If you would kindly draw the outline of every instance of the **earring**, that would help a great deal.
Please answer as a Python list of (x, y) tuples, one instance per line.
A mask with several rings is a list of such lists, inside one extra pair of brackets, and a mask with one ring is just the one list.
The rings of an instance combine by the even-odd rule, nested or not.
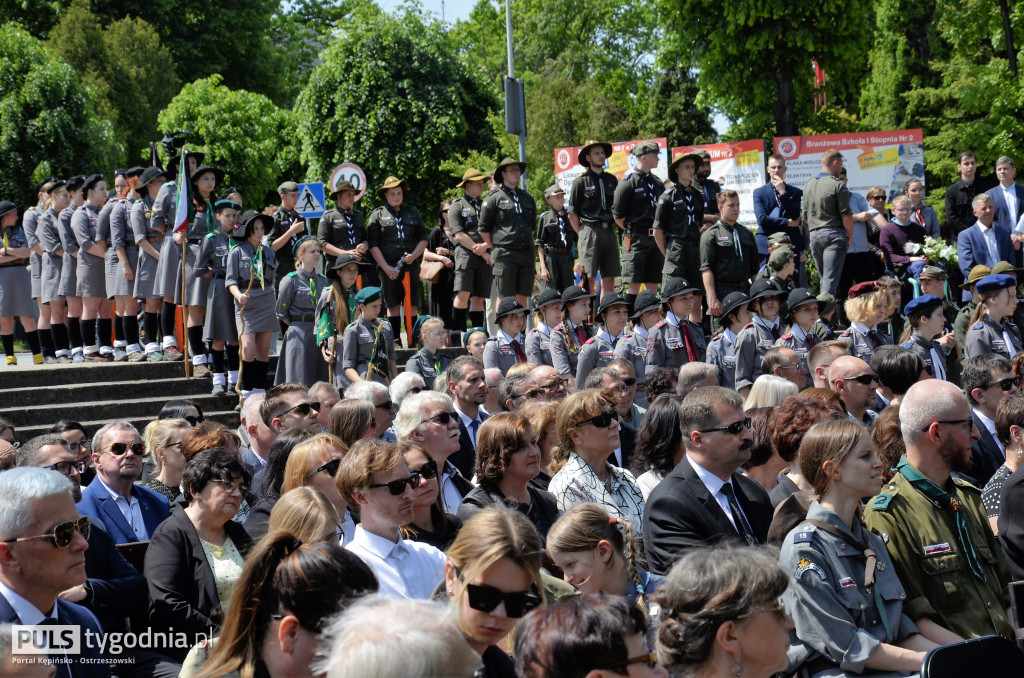
[(734, 675), (738, 677), (742, 676), (743, 672), (743, 669), (737, 658), (737, 662), (732, 670)]
[(1019, 460), (1023, 455), (1024, 457), (1024, 446), (1019, 446), (1017, 455)]

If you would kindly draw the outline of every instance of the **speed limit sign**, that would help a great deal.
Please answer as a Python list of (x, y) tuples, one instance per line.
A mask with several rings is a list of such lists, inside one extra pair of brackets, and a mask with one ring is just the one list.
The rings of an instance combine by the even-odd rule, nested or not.
[(329, 183), (332, 195), (339, 181), (349, 181), (355, 188), (357, 192), (355, 199), (358, 201), (365, 193), (367, 186), (367, 182), (365, 174), (359, 166), (352, 163), (345, 163), (338, 166), (332, 171)]

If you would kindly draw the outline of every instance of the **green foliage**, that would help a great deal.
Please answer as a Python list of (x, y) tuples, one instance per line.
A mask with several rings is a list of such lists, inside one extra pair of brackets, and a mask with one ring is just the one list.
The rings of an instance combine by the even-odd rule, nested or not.
[(712, 125), (710, 110), (705, 106), (699, 106), (696, 102), (700, 93), (695, 76), (677, 64), (670, 69), (660, 72), (652, 88), (649, 105), (639, 125), (638, 137), (666, 137), (670, 148), (674, 146), (713, 143), (717, 141), (717, 133)]
[(0, 196), (25, 204), (34, 204), (35, 198), (27, 187), (46, 175), (68, 176), (77, 173), (92, 173), (112, 167), (118, 150), (111, 125), (97, 116), (94, 96), (82, 82), (72, 68), (53, 51), (16, 23), (0, 25), (0, 168)]
[[(443, 24), (425, 15), (417, 5), (403, 5), (391, 15), (363, 7), (357, 8), (351, 20), (356, 29), (339, 36), (323, 54), (295, 105), (302, 160), (309, 177), (324, 179), (337, 163), (354, 162), (363, 168), (371, 186), (377, 186), (390, 174), (406, 179), (412, 188), (409, 202), (429, 213), (452, 183), (437, 170), (444, 160), (476, 150), (492, 153), (496, 148), (494, 131), (486, 115), (498, 105), (459, 62)], [(371, 191), (362, 201), (373, 204), (376, 199)]]
[(265, 96), (242, 90), (233, 90), (223, 85), (220, 76), (215, 75), (186, 85), (160, 114), (158, 120), (161, 129), (189, 129), (192, 133), (186, 148), (206, 153), (205, 163), (225, 170), (228, 174), (224, 185), (236, 185), (244, 192), (247, 208), (262, 209), (265, 195), (274, 192), (283, 179), (301, 180), (298, 158), (294, 115), (290, 111), (281, 109)]
[(57, 22), (69, 4), (71, 0), (0, 0), (0, 17), (5, 22), (10, 21), (20, 23), (32, 36), (44, 40), (52, 28)]

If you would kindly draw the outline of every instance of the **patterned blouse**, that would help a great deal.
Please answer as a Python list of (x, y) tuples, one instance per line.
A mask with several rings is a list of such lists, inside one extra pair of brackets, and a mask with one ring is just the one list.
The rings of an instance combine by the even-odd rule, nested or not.
[(642, 493), (634, 477), (629, 471), (606, 463), (607, 482), (601, 482), (596, 474), (578, 454), (571, 452), (568, 461), (552, 478), (549, 487), (549, 492), (555, 495), (559, 510), (564, 511), (579, 503), (592, 502), (600, 504), (613, 516), (629, 519), (634, 529), (638, 534), (642, 532), (643, 524), (644, 500)]
[(1007, 466), (1001, 465), (985, 486), (982, 492), (982, 500), (986, 513), (989, 518), (998, 517), (1000, 513), (1002, 489), (1006, 481), (1013, 473)]
[(222, 546), (217, 546), (201, 539), (201, 544), (214, 576), (218, 596), (223, 613), (226, 615), (231, 597), (244, 565), (244, 559), (229, 536)]

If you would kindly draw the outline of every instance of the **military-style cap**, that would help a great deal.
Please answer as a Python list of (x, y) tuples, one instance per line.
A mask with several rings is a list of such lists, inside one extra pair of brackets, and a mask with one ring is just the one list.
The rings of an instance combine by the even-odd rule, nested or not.
[(792, 244), (792, 241), (789, 235), (784, 232), (780, 231), (772, 234), (767, 237), (767, 240), (770, 245), (785, 244)]
[(601, 146), (604, 150), (608, 158), (613, 154), (612, 144), (593, 140), (588, 140), (578, 153), (578, 164), (584, 167), (589, 167), (589, 163), (586, 161), (586, 157), (595, 146)]
[(340, 193), (346, 191), (350, 191), (358, 193), (358, 189), (348, 180), (340, 180), (336, 185), (334, 189), (331, 193), (332, 199)]
[[(176, 174), (181, 158), (180, 152), (168, 160), (167, 171), (170, 177)], [(201, 163), (205, 160), (205, 154), (201, 152), (188, 152), (186, 155), (187, 158), (196, 158), (197, 165)]]
[(548, 198), (554, 195), (561, 193), (564, 195), (564, 189), (560, 185), (556, 183), (548, 187), (544, 192), (544, 197)]
[(788, 296), (788, 292), (780, 287), (777, 282), (767, 279), (758, 279), (752, 284), (749, 296), (750, 301), (765, 297), (773, 296), (778, 297), (784, 297)]
[(646, 289), (638, 294), (634, 303), (634, 311), (630, 318), (632, 320), (637, 320), (645, 313), (652, 310), (656, 310), (660, 307), (661, 301), (659, 297), (655, 292)]
[(292, 246), (291, 249), (293, 257), (297, 257), (299, 247), (304, 243), (311, 240), (317, 240), (314, 236), (307, 234), (298, 239)]
[(677, 168), (684, 160), (689, 159), (693, 160), (695, 169), (702, 163), (702, 157), (695, 152), (689, 152), (675, 159), (670, 165), (668, 169), (668, 177), (670, 180), (675, 181), (677, 177)]
[(537, 296), (534, 301), (534, 306), (537, 311), (548, 305), (561, 302), (561, 295), (557, 290), (551, 289), (546, 289)]
[(234, 201), (226, 199), (219, 199), (214, 204), (214, 209), (216, 213), (224, 209), (232, 209), (240, 211), (243, 207)]
[(55, 181), (55, 178), (51, 177), (46, 177), (38, 182), (35, 186), (35, 190), (34, 192), (38, 195), (39, 192), (43, 190), (43, 188), (47, 183)]
[(827, 315), (836, 309), (836, 299), (829, 292), (821, 292), (816, 297), (820, 303), (819, 308), (819, 315)]
[(468, 344), (468, 340), (473, 333), (477, 332), (483, 332), (485, 336), (487, 336), (487, 332), (486, 328), (482, 327), (471, 327), (462, 334), (462, 345), (465, 346)]
[(788, 246), (783, 246), (774, 250), (769, 257), (768, 262), (769, 268), (776, 272), (781, 270), (794, 256), (793, 252)]
[(697, 149), (695, 152), (702, 160), (711, 159), (710, 153), (705, 149)]
[(517, 313), (526, 313), (528, 310), (513, 297), (505, 297), (498, 306), (495, 316), (498, 319)]
[(479, 181), (483, 182), (487, 180), (487, 176), (482, 173), (479, 169), (474, 168), (470, 168), (465, 171), (461, 181), (457, 184), (457, 188), (463, 188), (467, 183), (472, 182)]
[(943, 302), (941, 297), (934, 295), (922, 295), (910, 301), (904, 308), (904, 315), (907, 316), (916, 311), (928, 313), (935, 308), (942, 306)]
[(135, 166), (125, 170), (124, 176), (127, 178), (132, 178), (141, 176), (145, 168), (139, 166)]
[(610, 307), (617, 305), (624, 305), (628, 306), (628, 302), (617, 292), (608, 292), (601, 299), (600, 303), (595, 316), (602, 316)]
[(878, 281), (869, 281), (859, 283), (851, 287), (848, 292), (848, 299), (853, 299), (857, 297), (872, 293), (882, 288), (882, 284)]
[(991, 274), (1008, 274), (1016, 276), (1024, 273), (1024, 269), (1016, 268), (1008, 262), (1004, 261), (999, 261), (991, 268)]
[[(298, 192), (298, 186), (296, 182), (292, 181), (285, 181), (278, 186), (277, 191), (280, 194), (294, 192)], [(197, 172), (198, 175), (198, 169)]]
[(573, 285), (564, 290), (561, 298), (563, 311), (568, 305), (568, 304), (581, 299), (587, 299), (591, 296), (579, 286)]
[(95, 187), (99, 182), (104, 181), (104, 177), (100, 174), (93, 174), (85, 178), (82, 185), (83, 190), (87, 192)]
[(7, 201), (0, 201), (0, 217), (4, 217), (8, 214), (17, 210), (17, 206), (13, 202)]
[(696, 293), (700, 293), (700, 289), (692, 285), (683, 278), (673, 277), (668, 279), (662, 290), (661, 303), (664, 304), (673, 298), (691, 292)]
[(744, 293), (739, 291), (729, 293), (722, 302), (722, 312), (719, 318), (725, 318), (732, 312), (743, 306), (749, 304), (750, 298)]
[(436, 317), (434, 316), (425, 314), (417, 317), (417, 319), (413, 327), (411, 339), (412, 343), (415, 344), (419, 342), (422, 325), (429, 319)]
[(941, 268), (937, 266), (933, 266), (929, 265), (924, 267), (918, 275), (918, 279), (925, 276), (940, 280), (946, 280), (948, 276), (946, 272)]
[(332, 271), (335, 270), (339, 270), (339, 271), (349, 264), (355, 264), (358, 266), (369, 267), (370, 263), (357, 259), (354, 255), (347, 253), (343, 253), (337, 257), (333, 264), (328, 270)]
[(500, 183), (503, 181), (502, 177), (504, 168), (514, 165), (518, 165), (522, 173), (526, 171), (527, 163), (525, 162), (520, 162), (508, 157), (507, 157), (501, 161), (492, 174), (493, 181)]
[(191, 177), (191, 181), (195, 183), (201, 175), (208, 173), (213, 173), (215, 178), (215, 185), (220, 184), (223, 180), (225, 176), (225, 171), (209, 166), (204, 165), (199, 167), (198, 167)]
[(357, 292), (354, 297), (356, 303), (361, 304), (371, 303), (381, 298), (382, 294), (382, 291), (380, 287), (370, 286), (362, 289)]
[(166, 178), (166, 174), (160, 167), (152, 166), (144, 169), (137, 185), (137, 189), (142, 189), (149, 185), (151, 182), (160, 177)]
[(657, 153), (661, 150), (656, 142), (650, 141), (647, 141), (636, 144), (633, 148), (631, 152), (634, 156), (640, 157), (649, 153)]
[(382, 197), (386, 191), (392, 188), (399, 187), (403, 189), (403, 194), (409, 192), (409, 187), (406, 181), (401, 180), (394, 176), (389, 176), (385, 181), (375, 192), (378, 197)]
[(976, 288), (979, 293), (983, 293), (997, 290), (1005, 288), (1016, 288), (1016, 280), (1013, 276), (1006, 274), (991, 274), (979, 280), (976, 284)]
[(960, 290), (969, 291), (975, 284), (975, 283), (984, 277), (991, 274), (992, 270), (987, 266), (979, 264), (973, 267), (970, 271), (966, 282), (960, 285)]
[(54, 181), (47, 190), (47, 194), (51, 195), (57, 190), (67, 185), (67, 181), (58, 179)]
[(244, 239), (250, 235), (253, 229), (252, 227), (258, 220), (264, 227), (264, 233), (270, 233), (273, 227), (273, 218), (268, 215), (263, 214), (253, 210), (248, 210), (242, 214), (239, 223), (237, 223), (232, 233), (232, 237), (236, 239)]
[(790, 312), (794, 311), (798, 307), (806, 304), (813, 303), (817, 304), (820, 310), (821, 306), (821, 302), (807, 288), (796, 288), (789, 293), (787, 300), (787, 306)]
[(68, 191), (73, 192), (81, 189), (85, 181), (85, 177), (81, 175), (77, 175), (68, 179), (66, 185)]

